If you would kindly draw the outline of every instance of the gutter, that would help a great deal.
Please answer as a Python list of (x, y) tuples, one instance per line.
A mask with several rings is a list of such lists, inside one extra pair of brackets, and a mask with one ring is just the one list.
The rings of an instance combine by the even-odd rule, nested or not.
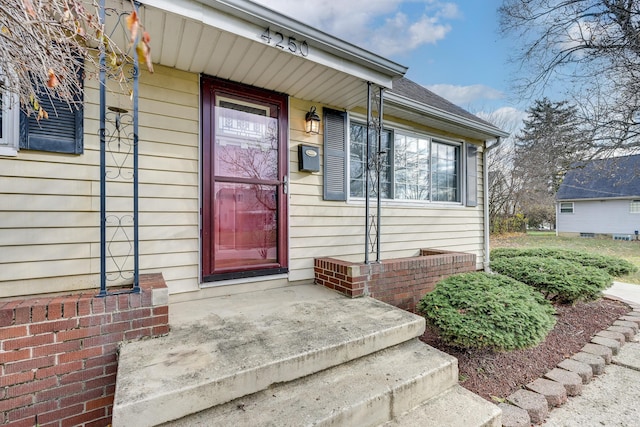
[(484, 195), (483, 199), (484, 217), (484, 247), (483, 270), (488, 273), (491, 273), (490, 264), (490, 233), (489, 210), (489, 180), (488, 155), (490, 151), (502, 144), (501, 136), (497, 136), (496, 143), (490, 145), (486, 145), (486, 148), (483, 152), (483, 188)]
[(401, 95), (394, 93), (388, 90), (385, 94), (385, 102), (395, 104), (403, 107), (412, 109), (422, 114), (426, 114), (432, 117), (460, 126), (464, 127), (489, 136), (495, 136), (499, 141), (501, 137), (508, 137), (509, 133), (503, 131), (490, 124), (486, 124), (479, 121), (464, 117), (460, 115), (448, 112), (421, 102), (416, 101)]

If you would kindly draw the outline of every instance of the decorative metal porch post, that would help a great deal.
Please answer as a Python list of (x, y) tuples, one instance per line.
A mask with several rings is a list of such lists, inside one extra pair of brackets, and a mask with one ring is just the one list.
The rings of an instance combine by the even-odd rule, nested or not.
[[(99, 131), (100, 147), (100, 296), (105, 296), (111, 293), (132, 292), (139, 292), (139, 270), (138, 159), (138, 85), (139, 69), (137, 52), (135, 48), (130, 49), (123, 60), (125, 64), (118, 67), (116, 71), (106, 67), (106, 46), (101, 44), (99, 54), (100, 127)], [(112, 39), (117, 30), (126, 35), (124, 20), (129, 12), (105, 8), (105, 0), (100, 0), (100, 17), (105, 26), (105, 33)], [(117, 82), (122, 90), (122, 84), (131, 88), (132, 106), (131, 112), (116, 105), (107, 106), (107, 91), (109, 83)], [(125, 198), (129, 195), (117, 193), (123, 189), (122, 183), (130, 183), (129, 191), (132, 199), (129, 211), (120, 205), (109, 211), (107, 204), (107, 191), (115, 187), (118, 198)], [(107, 284), (131, 285), (132, 287), (120, 292), (107, 292)], [(107, 19), (116, 23), (111, 31), (106, 31)], [(123, 98), (122, 93), (114, 93), (110, 90), (110, 96)], [(138, 13), (139, 2), (133, 5)]]
[[(368, 81), (367, 92), (367, 120), (366, 151), (365, 155), (367, 159), (365, 181), (365, 215), (366, 219), (365, 240), (365, 263), (370, 263), (369, 256), (370, 252), (376, 254), (376, 263), (381, 261), (380, 253), (381, 251), (380, 244), (381, 196), (381, 174), (384, 164), (382, 145), (383, 115), (383, 87), (374, 87), (374, 85)], [(375, 215), (370, 213), (370, 188), (375, 188), (376, 200), (376, 211)], [(372, 149), (372, 140), (375, 141), (375, 149)]]

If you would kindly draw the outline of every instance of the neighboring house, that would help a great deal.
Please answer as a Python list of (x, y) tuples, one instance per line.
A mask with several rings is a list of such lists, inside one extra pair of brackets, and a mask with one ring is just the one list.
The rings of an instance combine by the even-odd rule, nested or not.
[(618, 239), (636, 239), (640, 225), (640, 154), (594, 160), (579, 165), (567, 173), (557, 193), (557, 234), (562, 235), (578, 235), (584, 237), (595, 237), (603, 234)]
[[(65, 373), (83, 369), (88, 358), (103, 358), (114, 367), (117, 340), (167, 333), (167, 294), (145, 292), (167, 286), (169, 303), (315, 281), (314, 259), (329, 257), (349, 262), (362, 262), (365, 255), (365, 220), (364, 159), (369, 84), (383, 95), (380, 249), (381, 260), (418, 256), (422, 250), (463, 252), (475, 256), (474, 269), (481, 269), (488, 258), (484, 157), (488, 144), (508, 134), (405, 78), (405, 67), (249, 1), (144, 0), (139, 9), (152, 41), (155, 74), (141, 70), (138, 95), (139, 201), (139, 265), (143, 299), (125, 295), (95, 299), (105, 271), (113, 288), (130, 283), (132, 225), (121, 220), (107, 232), (107, 260), (101, 258), (100, 203), (100, 102), (98, 81), (87, 79), (83, 108), (77, 112), (58, 108), (62, 117), (38, 122), (9, 109), (2, 110), (0, 148), (0, 299), (0, 326), (13, 341), (0, 348), (0, 357), (14, 361), (30, 357), (22, 346), (54, 346), (67, 355)], [(99, 316), (87, 321), (99, 349), (96, 353), (79, 344), (61, 345), (63, 323), (44, 327), (46, 339), (34, 332), (36, 322), (64, 319), (77, 328), (74, 316)], [(116, 183), (103, 194), (110, 210), (128, 212), (133, 199), (123, 183)], [(150, 317), (152, 323), (133, 332), (111, 325), (122, 306), (132, 310), (130, 316)], [(116, 163), (110, 170), (127, 177), (129, 148), (111, 140), (107, 160)], [(133, 108), (128, 94), (110, 90), (105, 106), (111, 118)], [(34, 377), (21, 371), (28, 362), (3, 372), (3, 388)], [(101, 373), (103, 392), (86, 395), (91, 400), (113, 392), (114, 369), (107, 368)], [(320, 120), (319, 134), (305, 132), (306, 118), (314, 107)], [(318, 170), (299, 165), (299, 146), (304, 146), (302, 156), (319, 157)], [(50, 407), (32, 408), (34, 400), (15, 401), (30, 408), (20, 415), (55, 411)], [(34, 371), (54, 362), (49, 359), (28, 366)], [(69, 333), (65, 339), (78, 339), (82, 333)], [(5, 93), (4, 107), (11, 102)]]

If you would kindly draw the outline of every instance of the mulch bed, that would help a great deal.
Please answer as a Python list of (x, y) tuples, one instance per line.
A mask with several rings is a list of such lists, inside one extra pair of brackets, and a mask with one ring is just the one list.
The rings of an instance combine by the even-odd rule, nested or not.
[(578, 303), (572, 306), (556, 306), (557, 314), (556, 325), (544, 342), (534, 348), (509, 352), (496, 352), (485, 350), (467, 350), (448, 346), (443, 343), (435, 329), (429, 326), (421, 339), (427, 344), (456, 357), (458, 361), (460, 382), (462, 386), (488, 400), (496, 402), (508, 396), (529, 382), (541, 377), (564, 359), (578, 352), (598, 332), (608, 327), (619, 317), (629, 312), (631, 308), (620, 302), (606, 299), (602, 299), (594, 302)]

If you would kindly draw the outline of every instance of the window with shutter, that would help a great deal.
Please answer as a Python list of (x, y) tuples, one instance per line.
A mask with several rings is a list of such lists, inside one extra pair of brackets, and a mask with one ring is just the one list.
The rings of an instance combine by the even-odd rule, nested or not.
[(467, 144), (466, 179), (466, 206), (473, 207), (478, 205), (477, 189), (478, 183), (478, 173), (477, 146), (471, 144)]
[(55, 152), (60, 153), (83, 154), (83, 115), (82, 98), (78, 102), (79, 108), (71, 107), (65, 102), (54, 98), (40, 102), (42, 106), (47, 112), (50, 118), (38, 120), (32, 115), (21, 114), (20, 121), (20, 149)]
[(323, 108), (324, 120), (324, 193), (324, 200), (347, 201), (347, 181), (346, 177), (347, 163), (347, 116), (346, 112)]

